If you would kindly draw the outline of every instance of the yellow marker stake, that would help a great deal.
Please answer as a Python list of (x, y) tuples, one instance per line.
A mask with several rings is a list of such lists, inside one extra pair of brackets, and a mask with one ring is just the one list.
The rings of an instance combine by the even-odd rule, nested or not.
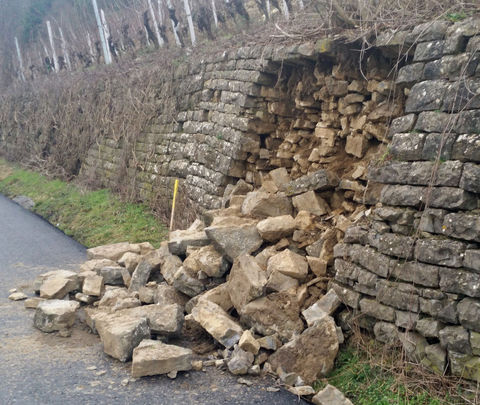
[(179, 180), (177, 179), (175, 180), (174, 189), (173, 200), (172, 204), (172, 208), (170, 224), (170, 231), (172, 231), (173, 230), (174, 216), (176, 200), (176, 196), (177, 196)]

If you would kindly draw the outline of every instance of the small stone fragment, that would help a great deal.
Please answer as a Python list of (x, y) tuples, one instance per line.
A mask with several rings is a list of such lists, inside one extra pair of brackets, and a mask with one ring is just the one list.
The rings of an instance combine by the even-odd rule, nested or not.
[(257, 354), (260, 348), (260, 343), (257, 341), (249, 330), (245, 330), (242, 335), (238, 343), (239, 347), (245, 351), (252, 353), (255, 355)]
[(343, 393), (332, 385), (328, 384), (324, 389), (319, 392), (312, 398), (312, 402), (316, 405), (353, 405), (353, 403), (345, 397)]

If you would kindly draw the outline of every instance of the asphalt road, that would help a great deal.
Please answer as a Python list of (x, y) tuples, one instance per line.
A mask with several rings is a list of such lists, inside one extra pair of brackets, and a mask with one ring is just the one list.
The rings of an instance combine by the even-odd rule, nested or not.
[(33, 296), (32, 283), (36, 275), (52, 269), (74, 269), (86, 259), (85, 248), (37, 216), (0, 195), (0, 404), (134, 404), (249, 404), (307, 404), (286, 391), (270, 392), (266, 388), (274, 386), (275, 382), (268, 378), (248, 378), (255, 384), (249, 387), (238, 383), (236, 377), (213, 367), (207, 368), (207, 372), (194, 372), (182, 373), (174, 380), (161, 376), (130, 380), (129, 365), (121, 363), (105, 355), (98, 337), (91, 334), (80, 326), (76, 326), (71, 337), (63, 338), (53, 334), (45, 334), (35, 329), (32, 322), (33, 311), (24, 309), (23, 302), (12, 302), (7, 299), (10, 288), (18, 288)]

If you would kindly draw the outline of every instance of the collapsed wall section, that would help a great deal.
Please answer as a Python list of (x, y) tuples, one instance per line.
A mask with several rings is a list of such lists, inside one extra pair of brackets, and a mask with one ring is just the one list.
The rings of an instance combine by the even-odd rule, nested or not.
[(348, 228), (343, 242), (334, 248), (336, 278), (331, 286), (350, 309), (339, 316), (345, 321), (356, 316), (360, 326), (372, 330), (378, 340), (387, 343), (402, 343), (410, 359), (417, 361), (441, 374), (448, 368), (452, 374), (480, 381), (480, 226), (479, 207), (480, 179), (480, 64), (480, 20), (468, 20), (451, 25), (445, 22), (436, 22), (424, 27), (423, 33), (419, 30), (412, 63), (399, 70), (397, 84), (407, 95), (405, 114), (392, 122), (393, 137), (388, 152), (381, 161), (371, 165), (368, 176), (369, 181), (378, 183), (382, 191), (367, 222)]
[(132, 144), (110, 138), (102, 139), (90, 149), (82, 170), (83, 176), (102, 179), (107, 186), (112, 186), (128, 154), (126, 184), (134, 184), (142, 199), (170, 198), (174, 178), (180, 178), (190, 199), (203, 208), (220, 208), (226, 186), (242, 179), (255, 186), (261, 186), (265, 175), (274, 168), (287, 167), (293, 179), (327, 166), (344, 181), (334, 199), (338, 207), (343, 201), (344, 195), (359, 202), (363, 201), (366, 181), (365, 172), (366, 164), (359, 164), (364, 157), (367, 161), (388, 138), (387, 129), (390, 119), (401, 114), (403, 107), (403, 95), (394, 94), (393, 83), (389, 78), (391, 62), (378, 52), (369, 52), (363, 61), (368, 75), (364, 78), (356, 66), (359, 62), (355, 44), (346, 45), (328, 39), (297, 45), (249, 47), (222, 53), (198, 62), (179, 65), (172, 77), (161, 85), (158, 92), (160, 114), (143, 134)]

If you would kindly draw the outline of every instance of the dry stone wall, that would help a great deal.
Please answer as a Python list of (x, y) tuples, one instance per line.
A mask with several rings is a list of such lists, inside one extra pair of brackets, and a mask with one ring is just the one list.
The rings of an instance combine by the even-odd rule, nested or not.
[(357, 45), (324, 40), (297, 45), (247, 47), (215, 55), (195, 63), (180, 64), (173, 75), (159, 87), (160, 114), (145, 132), (132, 145), (106, 138), (91, 149), (82, 169), (83, 175), (102, 179), (106, 185), (113, 186), (129, 149), (134, 149), (128, 164), (128, 183), (134, 184), (143, 199), (170, 198), (174, 178), (180, 178), (190, 199), (203, 208), (220, 208), (225, 187), (241, 179), (255, 186), (261, 186), (265, 174), (278, 167), (288, 168), (293, 179), (327, 166), (343, 180), (334, 202), (339, 206), (345, 197), (360, 201), (364, 193), (366, 165), (359, 165), (360, 159), (373, 154), (388, 138), (388, 122), (403, 112), (403, 94), (395, 95), (392, 81), (387, 79), (392, 62), (376, 51), (368, 54), (364, 62), (367, 73), (366, 79), (357, 68), (358, 56), (352, 51)]
[(449, 369), (452, 374), (480, 381), (480, 219), (479, 214), (480, 172), (480, 123), (479, 98), (480, 70), (479, 60), (480, 20), (468, 20), (453, 24), (437, 22), (419, 29), (412, 62), (399, 70), (397, 85), (407, 96), (404, 115), (393, 120), (391, 128), (392, 141), (381, 162), (370, 165), (368, 181), (378, 183), (382, 191), (366, 222), (347, 229), (343, 242), (334, 248), (336, 279), (331, 285), (349, 309), (339, 316), (347, 323), (357, 315), (360, 326), (372, 330), (378, 340), (387, 343), (402, 343), (409, 357), (439, 373)]

